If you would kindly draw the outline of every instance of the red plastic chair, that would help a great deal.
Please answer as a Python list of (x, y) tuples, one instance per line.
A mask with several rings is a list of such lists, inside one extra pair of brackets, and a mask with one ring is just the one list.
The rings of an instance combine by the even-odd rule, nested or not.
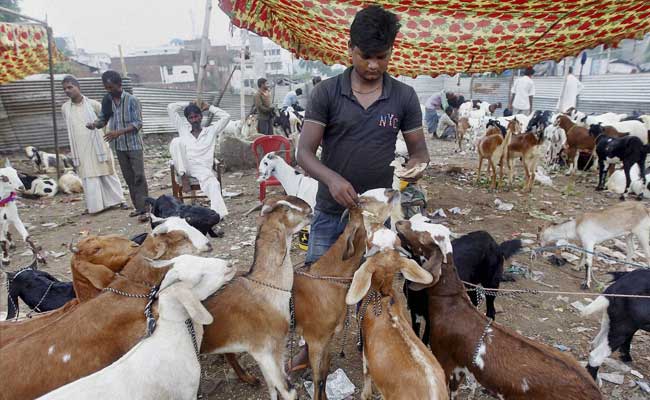
[[(256, 160), (256, 164), (259, 166), (261, 160), (267, 153), (275, 151), (284, 151), (285, 161), (289, 164), (291, 164), (291, 142), (285, 137), (277, 135), (270, 135), (268, 136), (262, 136), (255, 139), (251, 146), (253, 152)], [(264, 201), (266, 194), (266, 188), (269, 186), (281, 186), (281, 184), (275, 177), (271, 176), (270, 178), (259, 183), (259, 200)], [(257, 174), (259, 178), (259, 169)]]

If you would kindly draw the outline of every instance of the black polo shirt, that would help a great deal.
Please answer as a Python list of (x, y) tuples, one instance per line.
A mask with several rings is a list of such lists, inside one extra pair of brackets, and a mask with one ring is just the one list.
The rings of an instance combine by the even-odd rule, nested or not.
[[(394, 159), (395, 145), (397, 134), (401, 130), (405, 136), (422, 128), (422, 116), (418, 98), (413, 88), (393, 78), (386, 72), (383, 77), (383, 87), (381, 97), (366, 110), (357, 101), (351, 89), (351, 66), (344, 73), (319, 83), (314, 89), (304, 119), (325, 126), (322, 148), (321, 160), (323, 164), (349, 181), (359, 194), (374, 188), (392, 187), (393, 168), (389, 165)], [(345, 210), (331, 196), (327, 186), (319, 182), (316, 209), (327, 213), (338, 214)]]

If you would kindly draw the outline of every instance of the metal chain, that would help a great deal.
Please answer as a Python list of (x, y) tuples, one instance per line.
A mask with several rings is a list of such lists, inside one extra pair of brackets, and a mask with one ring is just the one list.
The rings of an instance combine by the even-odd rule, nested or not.
[(12, 297), (10, 294), (10, 283), (9, 278), (10, 277), (6, 276), (6, 281), (5, 283), (9, 302), (10, 302), (16, 313), (14, 320), (17, 321), (19, 317), (19, 309), (16, 303), (15, 304)]
[(375, 316), (380, 316), (382, 312), (381, 295), (375, 290), (371, 289), (362, 302), (360, 308), (357, 318), (358, 318), (358, 336), (357, 347), (359, 351), (363, 350), (362, 330), (362, 326), (363, 320), (367, 311), (368, 306), (372, 301), (373, 305), (373, 309)]
[(344, 321), (343, 336), (341, 342), (341, 350), (339, 354), (340, 358), (345, 358), (345, 346), (347, 342), (348, 331), (350, 323), (351, 306), (346, 306), (346, 313)]
[(326, 281), (332, 283), (341, 285), (347, 288), (351, 287), (350, 286), (352, 281), (352, 277), (348, 277), (326, 276), (315, 275), (302, 271), (294, 271), (294, 273), (303, 276), (313, 279)]
[(155, 330), (156, 326), (156, 321), (153, 315), (152, 309), (153, 303), (159, 290), (160, 286), (156, 284), (156, 286), (151, 287), (150, 291), (148, 295), (148, 301), (144, 309), (144, 313), (146, 320), (146, 327), (145, 338), (151, 336)]
[(196, 334), (193, 323), (191, 318), (189, 318), (185, 320), (185, 324), (189, 334), (190, 334), (191, 339), (195, 352), (197, 359), (199, 358), (199, 354), (200, 354), (196, 337)]
[(259, 281), (255, 279), (245, 276), (243, 278), (262, 286), (263, 286), (280, 291), (287, 293), (291, 293), (291, 289), (287, 290), (267, 283), (265, 282)]
[(134, 298), (139, 298), (144, 299), (148, 298), (149, 294), (133, 294), (121, 291), (117, 289), (115, 289), (111, 287), (107, 287), (103, 289), (102, 288), (102, 292), (111, 292), (125, 297)]
[(295, 310), (294, 299), (292, 295), (289, 300), (290, 321), (289, 334), (289, 370), (291, 371), (293, 368), (293, 357), (295, 329)]
[(39, 308), (39, 307), (45, 299), (46, 298), (55, 282), (51, 282), (42, 297), (38, 303), (26, 316), (26, 318), (31, 318), (31, 315), (35, 312), (41, 312)]
[(477, 363), (477, 358), (479, 354), (480, 347), (485, 344), (485, 339), (487, 335), (491, 325), (493, 322), (493, 320), (488, 318), (488, 321), (480, 338), (475, 349), (472, 360), (473, 365), (478, 366)]

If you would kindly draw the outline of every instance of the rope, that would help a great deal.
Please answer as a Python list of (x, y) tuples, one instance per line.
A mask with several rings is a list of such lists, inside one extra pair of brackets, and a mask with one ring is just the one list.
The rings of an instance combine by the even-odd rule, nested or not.
[(611, 297), (635, 298), (646, 299), (650, 299), (650, 295), (639, 295), (617, 294), (604, 294), (579, 292), (559, 291), (555, 291), (531, 289), (497, 289), (493, 288), (487, 289), (475, 284), (464, 281), (461, 282), (466, 285), (472, 287), (469, 291), (475, 291), (489, 295), (493, 295), (497, 297), (510, 295), (513, 294), (552, 294), (563, 295), (588, 296), (598, 297), (596, 296)]
[(638, 268), (649, 268), (648, 265), (632, 262), (624, 261), (606, 254), (588, 250), (582, 248), (571, 244), (563, 244), (565, 245), (546, 246), (534, 248), (533, 249), (521, 250), (518, 254), (532, 253), (532, 256), (536, 256), (546, 251), (561, 249), (572, 249), (584, 253), (590, 254), (600, 258), (606, 259), (618, 263), (631, 266)]

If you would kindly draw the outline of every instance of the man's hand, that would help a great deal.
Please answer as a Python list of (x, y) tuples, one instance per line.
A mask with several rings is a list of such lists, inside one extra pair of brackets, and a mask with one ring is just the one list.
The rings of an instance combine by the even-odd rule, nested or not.
[(119, 131), (109, 131), (111, 132), (107, 132), (104, 136), (104, 140), (107, 142), (109, 142), (117, 138), (123, 134)]
[(209, 109), (210, 105), (204, 101), (203, 100), (199, 106), (202, 111), (205, 111)]
[(358, 196), (355, 190), (351, 184), (345, 179), (338, 175), (328, 183), (328, 186), (330, 193), (337, 203), (347, 208), (351, 208), (357, 205), (358, 200)]
[(86, 124), (87, 129), (93, 130), (96, 129), (95, 123), (93, 122), (91, 122)]

